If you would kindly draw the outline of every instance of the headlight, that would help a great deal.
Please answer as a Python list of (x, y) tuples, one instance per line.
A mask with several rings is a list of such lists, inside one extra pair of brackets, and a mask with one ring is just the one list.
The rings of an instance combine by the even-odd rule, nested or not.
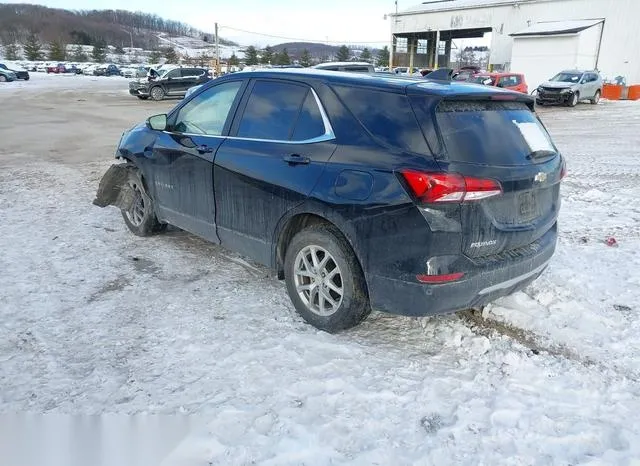
[(564, 89), (560, 92), (564, 94), (572, 92), (572, 89), (568, 88), (566, 89)]
[(537, 90), (538, 93), (544, 92), (544, 89), (542, 87), (538, 87)]

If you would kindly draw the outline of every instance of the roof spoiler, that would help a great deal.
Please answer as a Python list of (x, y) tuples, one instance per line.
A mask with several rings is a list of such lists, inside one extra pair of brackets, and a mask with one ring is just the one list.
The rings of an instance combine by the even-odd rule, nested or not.
[(439, 68), (424, 76), (425, 79), (441, 81), (451, 81), (452, 79), (453, 69), (449, 68)]

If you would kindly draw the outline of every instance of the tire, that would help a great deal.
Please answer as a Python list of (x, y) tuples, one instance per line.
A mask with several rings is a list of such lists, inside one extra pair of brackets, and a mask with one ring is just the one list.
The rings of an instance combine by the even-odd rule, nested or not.
[(150, 97), (148, 96), (136, 96), (141, 100), (146, 100)]
[[(356, 326), (367, 317), (371, 310), (363, 271), (353, 251), (341, 233), (333, 226), (326, 224), (317, 224), (298, 232), (292, 239), (287, 248), (284, 267), (286, 284), (289, 295), (297, 311), (306, 322), (321, 330), (333, 333)], [(313, 268), (312, 254), (316, 256), (316, 265), (326, 264), (319, 270)], [(339, 289), (343, 294), (336, 293)], [(310, 270), (306, 265), (312, 266)], [(331, 300), (326, 299), (327, 295)]]
[(594, 105), (596, 105), (599, 103), (601, 95), (601, 91), (599, 89), (594, 96), (594, 98), (592, 99), (590, 99), (590, 103)]
[(0, 82), (7, 82), (7, 78), (3, 75), (0, 75)]
[(148, 194), (139, 172), (138, 168), (132, 167), (129, 173), (129, 178), (128, 182), (130, 186), (135, 192), (135, 198), (132, 208), (126, 211), (121, 209), (121, 212), (125, 223), (131, 232), (138, 236), (145, 237), (163, 231), (167, 228), (167, 224), (159, 222), (155, 214), (153, 200)]
[(150, 91), (150, 97), (155, 101), (162, 101), (165, 95), (165, 91), (159, 86), (154, 86)]
[(26, 81), (28, 81), (30, 78), (30, 76), (28, 76), (23, 79)]
[(568, 101), (568, 106), (571, 107), (575, 107), (578, 103), (580, 100), (579, 92), (575, 92), (572, 96), (570, 101)]

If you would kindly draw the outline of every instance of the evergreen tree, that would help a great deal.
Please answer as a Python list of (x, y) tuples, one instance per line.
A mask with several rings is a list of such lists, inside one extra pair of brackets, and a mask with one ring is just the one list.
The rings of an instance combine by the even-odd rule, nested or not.
[(39, 61), (42, 57), (42, 46), (35, 34), (30, 34), (27, 39), (24, 45), (24, 50), (27, 60), (32, 61)]
[(104, 63), (106, 59), (106, 43), (102, 40), (96, 40), (92, 52), (92, 58), (95, 62), (100, 63)]
[(231, 66), (238, 66), (239, 64), (239, 60), (235, 53), (232, 53), (231, 57), (229, 58), (228, 63)]
[(164, 55), (167, 61), (167, 63), (176, 64), (178, 63), (179, 58), (174, 48), (170, 47), (167, 47)]
[(72, 59), (77, 62), (83, 62), (87, 61), (88, 57), (83, 48), (82, 45), (79, 44), (75, 46), (75, 47), (72, 54)]
[(277, 60), (276, 60), (278, 65), (287, 65), (291, 64), (291, 60), (288, 54), (287, 48), (284, 48), (277, 56)]
[(116, 54), (123, 55), (125, 54), (124, 48), (120, 46), (116, 46), (115, 51)]
[(274, 57), (273, 48), (272, 50), (271, 46), (267, 46), (263, 51), (261, 58), (261, 63), (264, 64), (270, 64), (272, 61)]
[(19, 55), (19, 51), (17, 45), (14, 43), (6, 43), (4, 46), (4, 55), (6, 60), (14, 61), (20, 59)]
[(157, 50), (153, 50), (150, 55), (149, 60), (151, 64), (157, 64), (162, 56), (161, 52)]
[(336, 60), (340, 62), (342, 62), (349, 61), (350, 55), (350, 51), (346, 45), (342, 45), (339, 49), (336, 56)]
[(388, 46), (385, 45), (383, 49), (379, 50), (377, 56), (377, 62), (378, 66), (380, 66), (384, 67), (389, 65), (389, 56), (390, 52), (389, 51)]
[(301, 66), (305, 67), (309, 67), (311, 64), (311, 58), (310, 53), (308, 49), (304, 49), (301, 55), (299, 62)]
[(370, 62), (372, 57), (371, 54), (370, 50), (368, 48), (364, 48), (360, 56), (361, 61)]
[(255, 65), (259, 63), (259, 60), (257, 51), (255, 47), (253, 46), (248, 46), (245, 52), (245, 63), (248, 65)]
[(49, 51), (48, 56), (49, 60), (56, 61), (64, 61), (66, 58), (66, 46), (59, 41), (55, 40), (49, 44)]

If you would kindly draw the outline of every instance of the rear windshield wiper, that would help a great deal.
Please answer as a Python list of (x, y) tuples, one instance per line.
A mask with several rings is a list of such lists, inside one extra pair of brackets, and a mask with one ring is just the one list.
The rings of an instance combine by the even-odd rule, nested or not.
[(556, 151), (544, 149), (545, 150), (540, 150), (534, 151), (527, 155), (526, 159), (533, 159), (547, 157), (554, 156), (558, 153)]

